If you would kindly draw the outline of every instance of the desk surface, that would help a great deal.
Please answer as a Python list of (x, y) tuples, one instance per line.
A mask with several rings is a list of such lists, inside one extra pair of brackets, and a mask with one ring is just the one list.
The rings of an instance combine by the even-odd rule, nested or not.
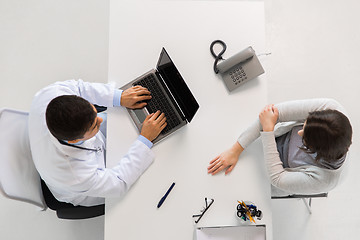
[[(221, 39), (227, 43), (228, 48), (223, 57), (229, 57), (250, 45), (259, 53), (264, 52), (265, 39), (263, 2), (233, 1), (228, 2), (180, 1), (157, 1), (143, 2), (111, 1), (110, 10), (109, 81), (121, 86), (149, 70), (155, 67), (161, 48), (165, 47), (199, 103), (200, 107), (192, 122), (153, 147), (156, 157), (155, 161), (133, 186), (123, 199), (106, 199), (105, 232), (105, 239), (193, 239), (194, 228), (198, 226), (207, 226), (240, 225), (235, 216), (237, 200), (251, 200), (264, 212), (264, 217), (258, 224), (266, 224), (267, 239), (272, 239), (272, 230), (270, 198), (270, 185), (267, 179), (260, 142), (256, 142), (244, 151), (234, 171), (226, 177), (223, 173), (213, 176), (207, 174), (207, 167), (210, 160), (233, 144), (239, 135), (256, 117), (259, 111), (266, 103), (266, 80), (264, 75), (247, 83), (230, 93), (226, 89), (221, 79), (213, 73), (212, 66), (214, 60), (209, 51), (209, 44), (216, 39)], [(109, 110), (107, 144), (107, 163), (110, 168), (125, 154), (138, 133), (125, 109), (118, 108)], [(191, 215), (199, 213), (203, 206), (205, 197), (214, 198), (215, 202), (196, 226)], [(157, 209), (157, 204), (172, 182), (177, 183), (161, 208)]]

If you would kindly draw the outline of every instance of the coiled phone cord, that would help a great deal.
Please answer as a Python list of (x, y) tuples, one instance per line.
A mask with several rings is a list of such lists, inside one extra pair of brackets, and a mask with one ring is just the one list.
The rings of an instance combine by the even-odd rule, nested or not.
[[(222, 56), (225, 52), (227, 47), (225, 43), (221, 40), (216, 40), (212, 42), (210, 46), (210, 51), (212, 55), (215, 59), (214, 65), (213, 68), (215, 73), (218, 74), (219, 72), (218, 67), (217, 69), (217, 64), (219, 60), (224, 60), (224, 58), (222, 58)], [(213, 48), (215, 44), (218, 44), (222, 45), (223, 48), (217, 56), (215, 53)], [(271, 55), (271, 53), (270, 53), (262, 53), (257, 55), (257, 56), (261, 56), (266, 55), (264, 56)]]
[[(212, 42), (210, 46), (210, 51), (212, 55), (215, 59), (214, 65), (213, 68), (215, 73), (218, 74), (219, 71), (217, 67), (217, 64), (219, 60), (225, 60), (222, 57), (222, 56), (226, 50), (227, 47), (225, 43), (221, 40), (216, 40)], [(219, 44), (222, 45), (223, 48), (218, 55), (216, 55), (213, 48), (215, 44)]]

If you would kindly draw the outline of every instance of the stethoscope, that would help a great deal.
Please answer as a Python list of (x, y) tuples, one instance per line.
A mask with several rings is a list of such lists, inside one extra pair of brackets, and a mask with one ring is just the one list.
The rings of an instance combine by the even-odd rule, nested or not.
[(75, 148), (83, 150), (92, 151), (97, 153), (98, 152), (102, 152), (102, 151), (101, 147), (98, 147), (94, 149), (95, 148), (87, 148), (75, 145), (70, 144), (62, 140), (58, 140), (61, 144)]

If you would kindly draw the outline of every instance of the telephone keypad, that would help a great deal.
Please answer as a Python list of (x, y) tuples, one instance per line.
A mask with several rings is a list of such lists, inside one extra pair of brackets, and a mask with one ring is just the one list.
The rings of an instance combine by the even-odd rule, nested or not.
[(241, 83), (246, 80), (247, 80), (247, 76), (245, 72), (241, 66), (240, 66), (235, 69), (229, 72), (229, 76), (230, 75), (232, 79), (234, 84), (236, 85)]

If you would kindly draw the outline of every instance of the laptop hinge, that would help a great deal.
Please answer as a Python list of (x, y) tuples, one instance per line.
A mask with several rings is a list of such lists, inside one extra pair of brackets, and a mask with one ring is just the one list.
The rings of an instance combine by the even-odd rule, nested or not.
[(170, 99), (174, 106), (176, 110), (179, 114), (182, 119), (182, 120), (187, 121), (185, 115), (178, 104), (175, 98), (169, 89), (167, 85), (162, 77), (156, 69), (155, 73), (159, 80), (162, 80), (160, 81), (159, 81), (162, 85), (168, 95), (172, 97)]

